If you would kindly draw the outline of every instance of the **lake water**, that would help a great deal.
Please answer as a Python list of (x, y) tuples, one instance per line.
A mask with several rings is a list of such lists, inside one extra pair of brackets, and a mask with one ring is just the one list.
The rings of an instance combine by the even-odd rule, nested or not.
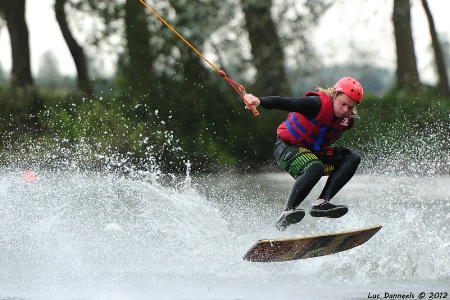
[[(273, 225), (283, 206), (293, 181), (287, 174), (277, 173), (239, 175), (227, 173), (195, 177), (185, 186), (184, 178), (173, 178), (172, 184), (158, 185), (151, 177), (127, 178), (101, 172), (63, 171), (39, 171), (35, 181), (23, 178), (22, 170), (4, 168), (0, 173), (0, 299), (279, 299), (370, 299), (403, 296), (413, 299), (428, 299), (431, 294), (450, 298), (450, 177), (406, 177), (360, 174), (355, 176), (335, 198), (334, 203), (349, 205), (349, 214), (339, 219), (317, 219), (307, 215), (302, 222), (281, 233)], [(242, 259), (246, 250), (258, 239), (288, 237), (357, 229), (379, 224), (384, 227), (366, 244), (341, 253), (317, 258), (281, 263), (252, 263)], [(300, 207), (307, 209), (325, 184), (322, 180)]]

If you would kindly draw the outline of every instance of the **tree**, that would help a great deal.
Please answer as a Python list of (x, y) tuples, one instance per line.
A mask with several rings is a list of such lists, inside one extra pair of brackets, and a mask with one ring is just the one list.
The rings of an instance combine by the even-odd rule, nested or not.
[(450, 74), (450, 41), (446, 35), (442, 34), (439, 36), (439, 40), (441, 44), (441, 49), (443, 52), (443, 54), (444, 60), (446, 64), (446, 68), (447, 74)]
[(125, 0), (125, 22), (126, 54), (125, 79), (128, 93), (136, 102), (138, 97), (149, 93), (154, 87), (154, 77), (153, 64), (155, 60), (154, 54), (151, 50), (150, 45), (150, 33), (147, 22), (146, 9), (138, 0)]
[(37, 84), (39, 85), (41, 84), (47, 87), (56, 88), (62, 76), (61, 76), (57, 59), (53, 53), (54, 52), (46, 51), (41, 58), (36, 79)]
[(0, 86), (6, 86), (8, 81), (7, 78), (6, 74), (0, 62)]
[[(186, 44), (171, 32), (169, 39), (166, 35), (166, 42), (162, 49), (166, 52), (165, 56), (170, 53), (169, 59), (177, 62), (172, 67), (178, 82), (176, 87), (170, 96), (173, 100), (172, 109), (174, 120), (178, 120), (176, 126), (186, 136), (193, 135), (202, 136), (203, 141), (192, 139), (187, 143), (207, 145), (215, 136), (210, 137), (207, 133), (207, 126), (217, 121), (216, 115), (222, 114), (225, 118), (231, 111), (224, 111), (224, 106), (229, 104), (224, 93), (220, 91), (221, 78), (211, 68), (203, 63), (203, 59)], [(188, 1), (167, 0), (176, 17), (172, 24), (176, 28), (182, 33), (197, 50), (203, 53), (203, 47), (210, 37), (224, 21), (220, 16), (226, 2), (218, 0), (205, 0), (202, 5), (198, 7), (198, 1), (186, 0)], [(219, 133), (227, 125), (223, 124), (219, 126), (213, 129)], [(165, 28), (159, 33), (164, 35)]]
[(276, 26), (271, 16), (272, 0), (265, 1), (255, 0), (241, 0), (243, 10), (245, 17), (245, 24), (249, 36), (251, 47), (251, 51), (253, 55), (253, 62), (257, 71), (255, 88), (256, 92), (263, 92), (269, 95), (285, 95), (290, 93), (290, 89), (286, 74), (284, 67), (285, 62), (283, 49), (277, 31)]
[(317, 54), (316, 43), (311, 38), (311, 32), (319, 23), (327, 10), (334, 5), (339, 5), (339, 2), (324, 0), (308, 0), (304, 1), (292, 0), (284, 0), (277, 3), (272, 9), (275, 23), (277, 24), (277, 32), (284, 49), (285, 55), (285, 65), (287, 69), (287, 75), (292, 87), (292, 92), (297, 93), (302, 93), (313, 86), (318, 84), (323, 79), (316, 76), (323, 68), (322, 62)]
[(86, 94), (91, 95), (93, 94), (93, 86), (88, 74), (89, 73), (88, 68), (87, 59), (85, 55), (84, 50), (78, 43), (74, 37), (69, 27), (66, 14), (65, 7), (67, 0), (55, 0), (55, 15), (63, 36), (68, 46), (70, 52), (72, 56), (76, 67), (77, 73), (77, 77), (78, 87), (80, 91)]
[(420, 81), (419, 76), (414, 48), (414, 43), (412, 35), (410, 8), (410, 0), (394, 0), (393, 17), (392, 16), (396, 46), (397, 66), (396, 74), (397, 76), (397, 87), (398, 89), (407, 93), (420, 93), (422, 89), (422, 85)]
[(7, 26), (11, 43), (12, 63), (12, 67), (10, 80), (12, 87), (28, 88), (33, 87), (34, 83), (31, 72), (29, 42), (29, 36), (27, 24), (25, 18), (26, 0), (5, 1), (3, 0), (0, 3), (0, 9), (3, 13)]
[(433, 18), (427, 2), (426, 0), (422, 0), (422, 4), (426, 14), (428, 20), (430, 33), (432, 44), (433, 49), (435, 57), (436, 67), (438, 75), (439, 80), (438, 87), (440, 92), (442, 96), (450, 96), (450, 89), (449, 82), (446, 70), (446, 65), (444, 57), (435, 27)]

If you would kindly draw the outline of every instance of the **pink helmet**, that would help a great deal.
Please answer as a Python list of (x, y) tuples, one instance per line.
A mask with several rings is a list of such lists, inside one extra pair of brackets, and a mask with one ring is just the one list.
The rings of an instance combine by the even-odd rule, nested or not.
[(335, 85), (336, 92), (341, 92), (345, 94), (359, 103), (360, 103), (363, 97), (363, 89), (360, 83), (355, 79), (351, 77), (342, 77)]

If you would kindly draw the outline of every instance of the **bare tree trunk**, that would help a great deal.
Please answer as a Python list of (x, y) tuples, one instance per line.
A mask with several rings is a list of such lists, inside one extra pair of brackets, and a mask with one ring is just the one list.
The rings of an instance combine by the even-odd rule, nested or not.
[(410, 8), (410, 0), (394, 0), (393, 19), (394, 31), (396, 43), (397, 63), (397, 69), (396, 73), (397, 77), (397, 88), (402, 91), (409, 93), (420, 93), (422, 89), (422, 85), (420, 81), (414, 49), (414, 43), (412, 35)]
[(87, 64), (87, 60), (82, 47), (78, 44), (69, 28), (67, 20), (66, 13), (64, 7), (67, 1), (68, 0), (55, 0), (55, 12), (56, 18), (61, 30), (63, 36), (68, 46), (70, 52), (72, 56), (76, 67), (77, 73), (78, 87), (80, 91), (86, 94), (91, 95), (93, 94), (93, 86), (89, 78), (88, 73), (89, 73)]
[(246, 22), (246, 26), (249, 36), (254, 63), (257, 71), (256, 80), (256, 89), (255, 93), (262, 93), (268, 95), (285, 95), (290, 93), (290, 89), (284, 67), (284, 53), (277, 33), (276, 26), (271, 16), (272, 0), (267, 0), (263, 1), (259, 0), (241, 0), (243, 10)]
[(34, 86), (34, 82), (31, 73), (29, 43), (29, 35), (25, 17), (25, 0), (20, 0), (8, 1), (2, 0), (0, 3), (0, 10), (2, 10), (4, 14), (11, 42), (12, 63), (11, 78), (11, 85), (14, 87), (28, 88)]
[(150, 47), (150, 32), (148, 28), (146, 12), (145, 7), (136, 0), (125, 0), (125, 27), (127, 54), (127, 61), (128, 63), (125, 70), (126, 74), (126, 83), (129, 88), (129, 95), (137, 101), (138, 97), (144, 95), (148, 94), (151, 90), (155, 90), (154, 85), (154, 77), (153, 64), (155, 59)]
[(426, 0), (422, 0), (422, 4), (426, 13), (429, 25), (430, 34), (432, 42), (432, 46), (434, 51), (437, 71), (439, 80), (438, 87), (440, 92), (442, 96), (450, 96), (450, 89), (449, 82), (446, 70), (446, 65), (437, 34), (434, 24), (434, 21)]

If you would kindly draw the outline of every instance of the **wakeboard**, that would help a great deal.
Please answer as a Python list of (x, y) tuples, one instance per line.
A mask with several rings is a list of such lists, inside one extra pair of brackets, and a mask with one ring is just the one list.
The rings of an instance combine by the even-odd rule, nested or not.
[(293, 238), (287, 238), (267, 240), (259, 240), (248, 250), (243, 259), (248, 261), (257, 262), (279, 262), (302, 259), (317, 257), (336, 253), (350, 249), (365, 243), (381, 229), (381, 225), (354, 230), (310, 236)]

